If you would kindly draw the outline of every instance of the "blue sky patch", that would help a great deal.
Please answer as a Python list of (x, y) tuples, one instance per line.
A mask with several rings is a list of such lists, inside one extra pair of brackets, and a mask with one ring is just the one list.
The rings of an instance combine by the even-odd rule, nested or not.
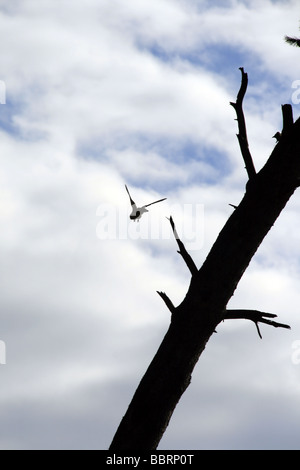
[(18, 126), (14, 123), (13, 119), (14, 115), (19, 114), (22, 107), (20, 103), (13, 100), (11, 98), (7, 99), (5, 104), (0, 104), (0, 128), (10, 135), (17, 136), (19, 135), (19, 131)]
[[(88, 159), (105, 162), (109, 165), (115, 165), (110, 153), (116, 151), (121, 153), (131, 151), (141, 153), (141, 159), (139, 163), (142, 170), (143, 164), (142, 154), (146, 155), (152, 152), (157, 155), (163, 158), (167, 163), (174, 164), (183, 169), (189, 167), (188, 176), (189, 183), (197, 183), (214, 184), (229, 174), (231, 170), (231, 166), (227, 155), (211, 147), (204, 146), (198, 142), (191, 139), (179, 139), (161, 138), (150, 135), (133, 133), (124, 135), (120, 138), (116, 139), (109, 146), (107, 142), (102, 142), (84, 143), (77, 147), (77, 154), (79, 158)], [(147, 166), (150, 161), (146, 159), (147, 163), (144, 171), (139, 172), (138, 183), (140, 186), (145, 187), (150, 183), (152, 188), (159, 190), (163, 189), (167, 190), (177, 184), (174, 180), (162, 179), (158, 180), (150, 176), (147, 171)], [(133, 184), (138, 184), (134, 176), (131, 180)], [(182, 180), (177, 182), (182, 185)], [(128, 182), (130, 185), (130, 177)]]

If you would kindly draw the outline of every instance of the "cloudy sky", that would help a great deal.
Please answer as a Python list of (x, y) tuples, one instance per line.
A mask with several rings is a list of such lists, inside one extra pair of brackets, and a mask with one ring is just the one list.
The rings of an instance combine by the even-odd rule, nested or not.
[[(240, 85), (240, 66), (249, 74), (249, 86), (244, 105), (250, 147), (257, 170), (262, 167), (276, 143), (272, 137), (281, 127), (281, 104), (292, 103), (295, 119), (300, 115), (300, 51), (283, 43), (284, 34), (298, 35), (300, 14), (299, 0), (128, 0), (0, 0), (0, 221), (1, 280), (0, 287), (0, 417), (0, 449), (107, 449), (137, 386), (169, 326), (169, 313), (155, 290), (166, 291), (176, 306), (183, 300), (190, 281), (189, 274), (179, 255), (166, 217), (172, 214), (186, 245), (199, 268), (232, 210), (228, 203), (239, 204), (247, 178), (236, 137), (237, 125), (230, 101), (234, 101)], [(262, 326), (262, 341), (252, 323), (240, 320), (220, 324), (195, 369), (192, 382), (177, 407), (158, 449), (298, 449), (300, 432), (300, 194), (296, 193), (256, 254), (230, 302), (230, 308), (252, 308), (278, 314), (278, 320), (291, 325), (291, 331)], [(145, 204), (167, 196), (167, 200), (151, 207), (138, 224), (129, 220), (130, 206), (124, 183), (138, 203)]]

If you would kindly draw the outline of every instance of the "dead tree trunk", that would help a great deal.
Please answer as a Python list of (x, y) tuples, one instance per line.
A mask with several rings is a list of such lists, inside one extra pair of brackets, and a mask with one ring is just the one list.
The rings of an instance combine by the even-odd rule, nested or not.
[(170, 222), (179, 247), (179, 251), (191, 272), (191, 282), (186, 296), (180, 305), (175, 307), (165, 293), (159, 292), (171, 312), (171, 321), (170, 326), (157, 352), (140, 383), (111, 443), (110, 450), (150, 450), (156, 448), (167, 426), (178, 401), (190, 383), (192, 371), (215, 328), (223, 320), (230, 318), (242, 318), (254, 321), (260, 336), (258, 322), (278, 327), (290, 328), (271, 319), (277, 315), (257, 311), (245, 310), (226, 310), (227, 305), (248, 265), (262, 241), (276, 220), (300, 182), (300, 119), (293, 123), (291, 105), (282, 106), (283, 118), (283, 128), (281, 137), (264, 167), (256, 173), (248, 145), (242, 103), (247, 87), (247, 75), (241, 67), (242, 81), (236, 103), (231, 103), (236, 111), (239, 128), (238, 138), (249, 179), (243, 199), (235, 209), (218, 236), (202, 267), (198, 270), (177, 234), (172, 217)]

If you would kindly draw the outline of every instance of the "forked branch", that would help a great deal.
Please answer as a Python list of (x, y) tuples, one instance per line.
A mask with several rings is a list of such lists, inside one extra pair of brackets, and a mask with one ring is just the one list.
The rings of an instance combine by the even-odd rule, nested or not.
[(269, 313), (257, 311), (257, 310), (240, 309), (232, 310), (230, 309), (225, 312), (224, 319), (246, 319), (250, 320), (254, 322), (256, 326), (258, 334), (262, 338), (258, 324), (259, 322), (267, 324), (277, 328), (279, 327), (283, 328), (290, 329), (290, 326), (285, 324), (279, 323), (269, 319), (272, 318), (276, 318), (277, 315)]
[(248, 174), (249, 180), (255, 176), (256, 172), (252, 158), (249, 148), (247, 136), (245, 120), (242, 106), (244, 97), (247, 89), (248, 81), (248, 75), (244, 71), (243, 67), (238, 68), (241, 70), (242, 76), (240, 89), (238, 93), (236, 102), (230, 102), (230, 105), (232, 105), (236, 111), (239, 131), (237, 135), (242, 155), (245, 163), (245, 167)]

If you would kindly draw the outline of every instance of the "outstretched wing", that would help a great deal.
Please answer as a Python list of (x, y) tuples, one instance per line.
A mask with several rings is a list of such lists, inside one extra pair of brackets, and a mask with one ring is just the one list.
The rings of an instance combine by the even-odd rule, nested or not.
[(143, 206), (143, 207), (147, 207), (153, 204), (166, 200), (168, 198), (164, 198), (159, 200), (158, 200), (149, 204)]
[(129, 196), (131, 205), (134, 206), (135, 204), (135, 203), (132, 199), (130, 195), (129, 191), (126, 184), (125, 183), (125, 187), (127, 192)]

